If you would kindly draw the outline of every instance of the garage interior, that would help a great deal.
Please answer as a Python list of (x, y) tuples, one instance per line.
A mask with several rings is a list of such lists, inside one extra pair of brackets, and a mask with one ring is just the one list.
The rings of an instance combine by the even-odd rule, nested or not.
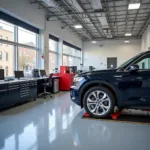
[[(142, 52), (150, 50), (150, 0), (10, 0), (0, 0), (0, 69), (4, 69), (5, 80), (0, 78), (0, 110), (0, 138), (0, 150), (45, 150), (49, 149), (56, 150), (83, 150), (100, 149), (107, 150), (111, 149), (120, 150), (150, 150), (150, 145), (149, 141), (150, 135), (150, 128), (149, 124), (110, 121), (93, 119), (83, 119), (82, 116), (86, 112), (73, 102), (70, 97), (70, 91), (71, 82), (75, 74), (69, 76), (63, 75), (67, 66), (76, 66), (76, 69), (83, 72), (89, 71), (91, 67), (95, 70), (113, 69), (118, 67), (126, 61)], [(1, 94), (5, 90), (1, 90), (4, 86), (3, 82), (14, 82), (14, 70), (23, 70), (24, 75), (19, 74), (18, 82), (22, 82), (19, 78), (23, 77), (25, 78), (31, 75), (34, 69), (45, 70), (46, 74), (43, 73), (42, 77), (47, 74), (55, 74), (53, 86), (57, 80), (57, 87), (52, 89), (52, 97), (46, 97), (38, 98), (33, 96), (34, 101), (19, 103), (20, 99), (14, 102), (15, 105), (11, 106), (16, 94), (6, 99), (7, 92)], [(143, 62), (143, 66), (150, 66), (150, 62)], [(8, 107), (3, 109), (4, 104), (7, 100)]]

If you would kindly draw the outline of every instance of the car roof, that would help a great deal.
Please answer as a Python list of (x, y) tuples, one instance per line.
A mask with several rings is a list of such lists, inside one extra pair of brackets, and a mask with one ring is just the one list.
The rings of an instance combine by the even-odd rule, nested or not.
[(139, 54), (145, 54), (150, 53), (150, 50), (146, 51), (145, 51)]

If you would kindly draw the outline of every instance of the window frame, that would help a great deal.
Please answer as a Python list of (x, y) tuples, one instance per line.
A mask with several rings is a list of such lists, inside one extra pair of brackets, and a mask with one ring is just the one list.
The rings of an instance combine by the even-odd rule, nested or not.
[[(19, 47), (28, 48), (26, 49), (36, 50), (36, 68), (38, 68), (39, 64), (39, 59), (38, 59), (40, 51), (39, 48), (40, 44), (39, 46), (39, 34), (37, 33), (35, 33), (36, 45), (34, 47), (32, 46), (27, 45), (19, 43), (18, 35), (19, 27), (23, 28), (24, 27), (20, 26), (14, 24), (10, 22), (5, 20), (6, 19), (0, 18), (0, 20), (5, 21), (3, 22), (9, 23), (13, 25), (13, 36), (14, 40), (13, 41), (9, 41), (9, 40), (8, 36), (4, 36), (6, 35), (3, 36), (8, 39), (4, 40), (6, 39), (2, 39), (3, 35), (0, 35), (1, 39), (0, 37), (0, 45), (5, 44), (8, 46), (10, 45), (13, 46), (14, 54), (13, 52), (14, 58), (14, 70), (12, 71), (17, 70), (19, 69), (19, 62), (18, 53)], [(9, 56), (8, 55), (8, 60), (6, 58), (6, 61), (10, 61), (9, 60)], [(2, 59), (0, 59), (1, 60), (3, 60), (3, 53), (2, 55)], [(30, 29), (29, 32), (33, 32), (34, 31), (30, 31)], [(4, 65), (3, 68), (5, 68), (6, 69)], [(28, 30), (29, 29), (26, 29), (24, 30)], [(6, 53), (8, 53), (7, 51)]]
[[(77, 66), (79, 70), (80, 65), (79, 67), (76, 63), (76, 59), (79, 59), (80, 60), (80, 64), (82, 59), (81, 54), (81, 50), (77, 49), (75, 48), (77, 47), (74, 47), (67, 45), (63, 43), (63, 56), (61, 57), (66, 56), (67, 56), (67, 66), (69, 66), (69, 57), (72, 57), (74, 59), (73, 64), (76, 64), (73, 66)], [(64, 52), (64, 46), (66, 46), (70, 49), (74, 49), (75, 51), (75, 55), (71, 54), (73, 55), (65, 53)], [(79, 50), (80, 52), (80, 58), (77, 53)], [(64, 61), (63, 64), (64, 66)]]
[[(55, 54), (56, 56), (56, 61), (55, 64), (56, 62), (55, 66), (57, 66), (54, 68), (58, 68), (58, 53), (57, 52), (49, 51), (49, 55), (51, 54)], [(50, 70), (50, 66), (49, 69), (50, 74), (51, 73), (56, 72), (54, 71), (51, 72)], [(49, 62), (50, 64), (50, 59)], [(51, 57), (49, 57), (49, 58), (50, 58)]]
[[(58, 68), (58, 40), (56, 37), (56, 41), (54, 37), (56, 36), (50, 35), (49, 35), (49, 44), (47, 45), (50, 45), (50, 40), (51, 40), (57, 43), (57, 46), (56, 51), (50, 50), (50, 49), (48, 46), (49, 50), (49, 54), (50, 55), (50, 54), (55, 54), (56, 55), (56, 59), (55, 64), (56, 62), (55, 66), (57, 66), (54, 68)], [(49, 72), (52, 73), (56, 71), (50, 71), (50, 61), (49, 59), (49, 62), (48, 61), (49, 65)], [(50, 56), (49, 56), (49, 57), (50, 60), (50, 57)]]
[[(34, 51), (36, 54), (35, 54), (35, 60), (36, 62), (35, 62), (35, 68), (37, 67), (37, 51), (33, 49), (27, 48), (27, 47), (20, 47), (20, 46), (18, 46), (18, 69), (22, 70), (22, 69), (19, 68), (19, 62), (21, 61), (19, 60), (19, 54), (20, 52), (19, 52), (20, 50), (19, 50), (21, 48), (27, 49), (27, 52), (28, 50)], [(25, 69), (23, 70), (25, 72), (25, 71), (31, 71), (29, 69), (27, 70)], [(29, 62), (27, 62), (28, 64)], [(28, 53), (28, 52), (27, 53)], [(25, 66), (26, 67), (26, 66)]]

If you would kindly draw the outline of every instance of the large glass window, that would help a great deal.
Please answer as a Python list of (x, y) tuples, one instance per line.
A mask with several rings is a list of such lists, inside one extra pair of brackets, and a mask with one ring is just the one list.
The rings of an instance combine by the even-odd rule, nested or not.
[(77, 66), (78, 69), (80, 69), (81, 57), (81, 51), (78, 50), (74, 48), (70, 47), (66, 45), (63, 45), (63, 65), (68, 66)]
[[(13, 76), (14, 74), (14, 61), (15, 63), (14, 54), (14, 46), (11, 45), (7, 46), (5, 45), (7, 44), (4, 44), (0, 45), (0, 59), (1, 57), (0, 61), (0, 65), (4, 70), (5, 68), (5, 75), (8, 76)], [(8, 57), (8, 54), (10, 58), (8, 62), (7, 59), (5, 56), (6, 53)]]
[(34, 33), (30, 31), (20, 27), (18, 29), (18, 42), (22, 44), (27, 45), (34, 47), (36, 47), (36, 33)]
[(55, 71), (55, 68), (59, 67), (58, 66), (58, 42), (51, 39), (49, 39), (49, 71), (50, 73)]
[(63, 65), (66, 66), (68, 65), (68, 57), (65, 55), (63, 55)]
[(51, 39), (49, 39), (49, 50), (52, 51), (57, 52), (58, 50), (58, 42)]
[[(32, 69), (37, 68), (36, 63), (37, 65), (37, 62), (36, 57), (37, 59), (38, 45), (37, 41), (38, 37), (38, 34), (31, 31), (5, 21), (0, 19), (0, 68), (3, 68), (5, 71), (5, 76), (14, 76), (14, 70), (24, 70), (24, 72), (31, 72)], [(12, 42), (10, 46), (10, 41)], [(5, 40), (5, 42), (2, 41)]]
[(50, 52), (49, 55), (49, 70), (50, 72), (54, 72), (55, 70), (56, 67), (57, 69), (57, 54), (53, 53)]
[(19, 70), (23, 70), (26, 74), (26, 72), (31, 72), (35, 67), (36, 69), (36, 50), (31, 49), (22, 47), (19, 47), (18, 50), (19, 67)]
[(5, 21), (1, 20), (0, 21), (0, 39), (11, 41), (14, 41), (14, 25), (11, 24)]
[(68, 58), (68, 65), (70, 66), (74, 66), (74, 58), (70, 56)]

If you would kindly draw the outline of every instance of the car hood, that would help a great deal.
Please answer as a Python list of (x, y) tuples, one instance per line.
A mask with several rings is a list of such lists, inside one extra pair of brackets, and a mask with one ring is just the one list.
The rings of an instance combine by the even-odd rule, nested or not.
[(117, 69), (109, 69), (105, 70), (101, 70), (91, 71), (81, 73), (76, 76), (82, 76), (93, 75), (99, 74), (103, 73), (101, 74), (113, 73), (117, 71)]

